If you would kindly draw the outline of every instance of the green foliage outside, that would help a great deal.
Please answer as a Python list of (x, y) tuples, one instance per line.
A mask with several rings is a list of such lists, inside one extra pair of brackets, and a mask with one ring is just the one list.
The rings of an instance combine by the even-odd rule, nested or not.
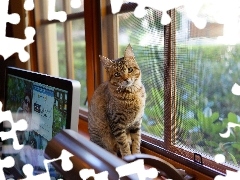
[(67, 128), (66, 127), (66, 114), (65, 114), (59, 110), (55, 105), (53, 108), (53, 122), (54, 126), (52, 126), (52, 137), (53, 137), (63, 129)]
[(240, 104), (239, 97), (231, 93), (231, 89), (234, 83), (240, 83), (239, 77), (240, 63), (239, 59), (240, 55), (240, 45), (231, 46), (225, 45), (205, 45), (199, 46), (195, 45), (186, 47), (182, 46), (177, 48), (177, 70), (177, 93), (180, 106), (177, 108), (178, 117), (177, 121), (182, 130), (180, 128), (182, 138), (181, 139), (182, 144), (210, 155), (213, 156), (219, 153), (223, 153), (226, 157), (227, 161), (230, 161), (235, 164), (240, 164), (240, 152), (239, 127), (233, 129), (230, 137), (225, 139), (225, 138), (220, 137), (219, 133), (224, 133), (226, 130), (228, 122), (240, 123), (239, 119), (240, 111)]
[[(86, 79), (86, 63), (85, 46), (85, 42), (74, 42), (73, 46), (74, 62), (74, 71), (75, 79), (79, 81), (80, 81), (81, 86), (80, 99), (80, 106), (83, 107), (87, 107), (85, 104), (86, 98), (87, 98)], [(58, 47), (59, 55), (58, 53), (59, 63), (59, 72), (61, 77), (66, 77), (66, 63), (65, 50), (65, 46), (64, 42), (58, 42)]]
[[(226, 132), (227, 124), (229, 122), (239, 123), (240, 105), (239, 97), (231, 93), (231, 89), (234, 83), (240, 84), (239, 76), (240, 62), (238, 56), (240, 57), (240, 45), (230, 46), (224, 45), (196, 46), (181, 46), (177, 47), (176, 66), (176, 91), (177, 89), (176, 97), (177, 109), (175, 110), (176, 116), (176, 144), (187, 147), (196, 151), (204, 153), (211, 156), (221, 153), (225, 155), (227, 161), (236, 165), (240, 163), (240, 127), (233, 128), (230, 138), (223, 138), (218, 134)], [(139, 48), (135, 48), (134, 52), (142, 70), (142, 77), (147, 93), (147, 99), (145, 113), (142, 126), (143, 131), (161, 138), (164, 136), (164, 94), (163, 58), (163, 54), (161, 48), (155, 47), (158, 60), (151, 59), (151, 63), (158, 63), (149, 68), (158, 68), (159, 74), (151, 69), (147, 70), (149, 61), (149, 57), (154, 58), (150, 49), (145, 57), (141, 55), (143, 51)], [(126, 47), (121, 47), (122, 50)]]
[[(5, 93), (7, 93), (7, 99), (9, 100), (6, 105), (6, 109), (11, 111), (13, 113), (17, 112), (18, 108), (21, 107), (22, 103), (24, 99), (24, 95), (26, 90), (31, 90), (32, 86), (32, 83), (30, 82), (25, 81), (21, 79), (15, 78), (10, 77), (7, 83), (8, 87), (9, 87), (9, 91)], [(15, 115), (14, 113), (13, 115)], [(15, 118), (14, 116), (13, 118)]]
[[(183, 40), (176, 35), (176, 64), (171, 64), (176, 67), (175, 75), (176, 79), (176, 97), (176, 109), (171, 112), (175, 112), (176, 122), (174, 123), (176, 127), (176, 138), (174, 143), (181, 147), (186, 147), (196, 152), (203, 153), (212, 157), (219, 153), (225, 154), (227, 162), (236, 165), (240, 165), (240, 127), (231, 128), (231, 134), (229, 138), (223, 138), (218, 134), (226, 132), (228, 122), (240, 123), (240, 97), (232, 94), (231, 89), (235, 82), (240, 84), (239, 69), (240, 71), (240, 45), (224, 45), (214, 44), (215, 39), (207, 38), (203, 41), (197, 39), (190, 44), (188, 43), (189, 37)], [(145, 112), (143, 119), (142, 130), (161, 139), (165, 138), (164, 137), (164, 106), (168, 101), (167, 95), (164, 91), (164, 48), (161, 42), (157, 45), (154, 41), (148, 45), (141, 45), (142, 40), (147, 33), (149, 42), (157, 38), (163, 38), (163, 27), (160, 23), (161, 16), (155, 11), (149, 9), (146, 16), (141, 19), (136, 19), (132, 13), (126, 13), (119, 16), (119, 33), (127, 35), (133, 48), (136, 59), (142, 71), (142, 80), (146, 89), (147, 97)], [(177, 31), (181, 29), (181, 14), (177, 12), (176, 23)], [(127, 44), (122, 44), (119, 48), (120, 56), (123, 56)], [(147, 26), (143, 25), (147, 22)]]

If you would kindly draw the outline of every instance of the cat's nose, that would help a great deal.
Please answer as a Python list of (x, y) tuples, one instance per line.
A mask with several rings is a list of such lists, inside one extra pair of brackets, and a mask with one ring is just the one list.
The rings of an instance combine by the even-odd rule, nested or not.
[(126, 85), (130, 85), (131, 84), (131, 80), (130, 79), (126, 79), (128, 80), (125, 80)]
[(132, 82), (128, 79), (125, 81), (128, 83)]
[(127, 83), (131, 82), (130, 81), (130, 79), (126, 78), (123, 80)]

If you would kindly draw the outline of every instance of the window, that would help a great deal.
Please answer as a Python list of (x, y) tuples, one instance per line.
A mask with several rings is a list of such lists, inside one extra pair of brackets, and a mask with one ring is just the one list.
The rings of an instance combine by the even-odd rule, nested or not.
[[(70, 0), (57, 0), (56, 11), (63, 10), (67, 12), (67, 22), (47, 21), (47, 0), (35, 1), (35, 14), (37, 37), (38, 71), (79, 80), (82, 86), (80, 108), (86, 108), (86, 98), (91, 99), (94, 89), (106, 78), (98, 57), (99, 53), (112, 59), (122, 56), (127, 44), (131, 43), (137, 60), (142, 70), (142, 77), (147, 93), (147, 99), (145, 113), (142, 126), (143, 133), (142, 137), (143, 141), (142, 145), (150, 149), (179, 162), (195, 168), (203, 173), (213, 177), (220, 173), (225, 173), (227, 169), (238, 169), (240, 164), (240, 142), (239, 138), (240, 130), (239, 126), (231, 129), (231, 134), (229, 138), (222, 138), (220, 134), (226, 132), (227, 122), (239, 123), (240, 109), (239, 97), (231, 93), (232, 86), (236, 83), (240, 84), (238, 74), (240, 67), (238, 60), (240, 56), (239, 45), (240, 33), (239, 16), (238, 5), (231, 6), (232, 11), (216, 18), (216, 15), (222, 15), (214, 10), (213, 6), (206, 6), (201, 10), (200, 17), (206, 18), (207, 22), (205, 29), (198, 29), (187, 16), (183, 7), (179, 7), (168, 12), (172, 19), (171, 24), (165, 26), (161, 25), (161, 12), (148, 8), (146, 16), (140, 19), (132, 14), (137, 5), (133, 3), (124, 3), (119, 14), (113, 15), (111, 11), (110, 0), (104, 0), (99, 1), (91, 0), (85, 1), (84, 9), (73, 9), (69, 7)], [(227, 163), (215, 163), (214, 156), (218, 154), (224, 154)], [(228, 20), (232, 14), (234, 14), (234, 19)], [(203, 165), (198, 164), (202, 161)]]
[(38, 64), (38, 68), (39, 72), (45, 73), (66, 78), (75, 79), (81, 82), (81, 88), (80, 107), (86, 110), (87, 106), (86, 99), (87, 101), (86, 66), (86, 56), (85, 33), (84, 10), (83, 0), (81, 0), (81, 6), (75, 9), (70, 6), (70, 0), (56, 0), (55, 10), (56, 12), (63, 11), (67, 13), (67, 20), (62, 23), (60, 21), (56, 20), (49, 21), (47, 17), (48, 17), (48, 0), (44, 0), (40, 1), (35, 1), (35, 15), (37, 43)]
[[(111, 25), (109, 21), (115, 24), (112, 29), (113, 33), (109, 33), (111, 38), (115, 40), (118, 48), (114, 48), (115, 54), (109, 54), (108, 58), (114, 58), (122, 56), (127, 44), (131, 43), (137, 60), (142, 70), (142, 77), (147, 93), (147, 99), (145, 113), (142, 126), (143, 134), (143, 145), (183, 163), (191, 165), (199, 170), (212, 176), (219, 174), (219, 172), (226, 173), (226, 169), (238, 169), (240, 165), (240, 139), (239, 141), (240, 127), (232, 128), (230, 137), (224, 139), (219, 135), (226, 132), (228, 122), (239, 123), (240, 107), (239, 97), (231, 93), (232, 86), (236, 83), (240, 84), (238, 73), (240, 69), (239, 58), (240, 54), (239, 47), (240, 26), (239, 25), (240, 14), (235, 15), (233, 21), (220, 21), (210, 12), (213, 11), (212, 6), (207, 6), (202, 9), (199, 16), (206, 18), (207, 22), (205, 29), (199, 29), (190, 21), (182, 7), (169, 11), (172, 20), (171, 24), (164, 26), (161, 23), (161, 12), (149, 8), (145, 17), (140, 19), (135, 17), (133, 14), (136, 4), (130, 3), (125, 3), (122, 7), (121, 11), (116, 15), (112, 15), (110, 8), (107, 22)], [(226, 159), (225, 163), (216, 163), (214, 157), (218, 154), (223, 154)], [(199, 165), (201, 162), (205, 166)], [(107, 23), (103, 21), (104, 25)]]

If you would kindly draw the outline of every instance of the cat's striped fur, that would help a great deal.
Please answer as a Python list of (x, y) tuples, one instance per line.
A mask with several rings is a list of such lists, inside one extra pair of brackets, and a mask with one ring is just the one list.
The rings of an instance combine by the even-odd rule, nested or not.
[(90, 136), (90, 140), (94, 142), (112, 153), (116, 154), (120, 150), (121, 155), (124, 156), (136, 153), (140, 153), (141, 129), (142, 115), (143, 117), (146, 96), (144, 87), (141, 81), (141, 71), (135, 59), (131, 45), (128, 45), (125, 51), (124, 57), (116, 60), (111, 60), (102, 56), (99, 56), (107, 72), (109, 79), (98, 87), (94, 93), (89, 108), (89, 116), (88, 127)]

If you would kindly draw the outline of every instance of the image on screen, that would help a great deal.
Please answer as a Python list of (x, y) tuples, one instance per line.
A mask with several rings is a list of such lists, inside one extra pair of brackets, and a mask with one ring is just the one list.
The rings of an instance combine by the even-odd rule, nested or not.
[[(62, 129), (66, 128), (67, 109), (67, 105), (68, 91), (56, 88), (43, 84), (18, 77), (13, 75), (8, 75), (7, 80), (8, 92), (7, 92), (5, 101), (7, 110), (11, 110), (13, 117), (14, 121), (17, 121), (21, 119), (25, 119), (27, 121), (28, 127), (26, 131), (21, 131), (17, 132), (18, 139), (20, 144), (24, 144), (24, 147), (20, 151), (15, 150), (12, 146), (12, 140), (7, 140), (4, 142), (3, 155), (7, 156), (11, 155), (15, 161), (15, 169), (21, 170), (25, 164), (31, 164), (34, 169), (34, 175), (40, 174), (46, 172), (43, 162), (44, 158), (44, 150), (46, 147), (48, 142)], [(57, 173), (51, 165), (49, 165), (50, 176), (56, 179), (61, 178), (60, 174)], [(10, 129), (9, 125), (5, 124), (4, 127)], [(23, 174), (20, 170), (19, 175)]]

